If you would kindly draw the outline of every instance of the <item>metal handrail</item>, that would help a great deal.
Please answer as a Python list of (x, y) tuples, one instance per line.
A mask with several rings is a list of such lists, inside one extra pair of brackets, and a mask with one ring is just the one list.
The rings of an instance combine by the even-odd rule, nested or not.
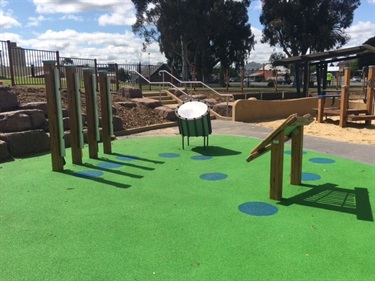
[(135, 70), (131, 70), (128, 72), (132, 72), (136, 74), (147, 82), (148, 84), (153, 85), (159, 85), (163, 84), (164, 85), (168, 85), (172, 87), (174, 89), (178, 91), (187, 96), (189, 96), (190, 95), (184, 92), (184, 91), (177, 87), (175, 85), (170, 82), (164, 82), (166, 81), (158, 82), (154, 82), (150, 81), (137, 71)]
[(205, 87), (213, 92), (218, 95), (222, 97), (231, 97), (231, 99), (234, 99), (234, 96), (231, 94), (223, 94), (218, 92), (214, 89), (207, 85), (201, 81), (182, 81), (180, 80), (176, 77), (167, 71), (165, 70), (160, 70), (159, 73), (160, 76), (162, 72), (163, 73), (166, 73), (175, 80), (182, 84), (199, 84)]

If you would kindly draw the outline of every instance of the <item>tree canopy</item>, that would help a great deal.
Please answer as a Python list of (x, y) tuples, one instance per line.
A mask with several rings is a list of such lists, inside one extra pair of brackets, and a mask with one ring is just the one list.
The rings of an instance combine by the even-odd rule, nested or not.
[[(363, 67), (371, 65), (375, 65), (375, 54), (371, 54), (363, 57), (358, 58), (358, 66), (359, 68), (363, 68)], [(362, 44), (368, 44), (366, 45), (374, 46), (375, 48), (375, 36), (370, 38), (365, 42)]]
[(250, 4), (250, 0), (237, 1), (233, 0), (207, 0), (203, 1), (175, 0), (132, 0), (136, 9), (136, 22), (133, 26), (133, 32), (144, 38), (144, 47), (153, 42), (158, 42), (161, 51), (175, 68), (181, 70), (183, 78), (187, 79), (188, 74), (194, 65), (199, 79), (205, 78), (219, 61), (222, 67), (227, 67), (233, 64), (241, 65), (250, 53), (254, 43), (254, 38), (248, 20), (247, 9)]
[(352, 24), (354, 11), (360, 4), (360, 0), (262, 0), (263, 4), (262, 12), (260, 16), (260, 23), (264, 26), (262, 40), (263, 43), (268, 43), (272, 46), (277, 46), (281, 47), (288, 57), (302, 55), (306, 54), (309, 50), (312, 52), (320, 52), (334, 48), (338, 48), (346, 44), (349, 40), (349, 36), (345, 34), (344, 29), (349, 27)]

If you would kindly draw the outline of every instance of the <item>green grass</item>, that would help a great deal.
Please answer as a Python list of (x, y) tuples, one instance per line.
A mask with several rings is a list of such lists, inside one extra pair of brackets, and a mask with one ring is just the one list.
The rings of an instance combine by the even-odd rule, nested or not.
[[(315, 181), (304, 180), (302, 186), (289, 185), (290, 155), (284, 155), (284, 198), (290, 198), (280, 202), (269, 199), (269, 153), (247, 164), (246, 158), (259, 141), (244, 137), (210, 136), (210, 147), (202, 150), (203, 138), (190, 138), (190, 145), (181, 150), (181, 137), (133, 138), (114, 141), (111, 155), (99, 154), (99, 159), (88, 159), (87, 146), (83, 152), (84, 165), (72, 165), (68, 148), (64, 172), (52, 172), (50, 154), (42, 155), (0, 164), (0, 225), (1, 247), (0, 264), (1, 280), (203, 280), (371, 280), (375, 273), (373, 265), (374, 241), (374, 212), (371, 203), (375, 202), (375, 167), (309, 151), (304, 155), (303, 172), (316, 174), (322, 177)], [(278, 212), (271, 216), (253, 216), (240, 212), (238, 207), (245, 202), (263, 202), (277, 208)], [(216, 172), (227, 174), (227, 179), (208, 182), (199, 178), (202, 174)], [(75, 172), (92, 171), (103, 174), (98, 178), (75, 177)], [(335, 164), (318, 164), (311, 162), (310, 158), (330, 158)], [(204, 154), (214, 158), (198, 161), (190, 157)], [(162, 158), (159, 153), (176, 153), (178, 158)], [(358, 189), (365, 190), (365, 200), (360, 204), (353, 203), (363, 195)], [(132, 161), (123, 157), (128, 155), (138, 157)], [(117, 169), (107, 166), (118, 165)]]

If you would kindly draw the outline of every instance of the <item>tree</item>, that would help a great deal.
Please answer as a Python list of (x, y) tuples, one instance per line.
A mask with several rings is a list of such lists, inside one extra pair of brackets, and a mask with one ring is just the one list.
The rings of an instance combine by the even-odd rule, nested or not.
[[(375, 54), (370, 54), (372, 55), (368, 55), (361, 57), (358, 58), (358, 65), (359, 69), (361, 69), (366, 66), (373, 65), (375, 65)], [(363, 44), (365, 44), (375, 47), (375, 36), (370, 38)]]
[(129, 80), (131, 80), (129, 79), (131, 78), (129, 73), (127, 70), (126, 72), (124, 68), (120, 68), (118, 71), (118, 77), (120, 81), (125, 82)]
[(250, 4), (250, 0), (237, 1), (233, 0), (207, 0), (203, 1), (171, 0), (132, 0), (136, 9), (136, 22), (133, 26), (133, 32), (144, 38), (144, 49), (152, 42), (158, 42), (162, 53), (164, 53), (170, 64), (176, 69), (181, 69), (183, 79), (187, 79), (189, 73), (194, 66), (200, 77), (208, 76), (213, 67), (219, 62), (224, 66), (228, 66), (233, 63), (240, 64), (249, 54), (255, 41), (248, 23), (247, 9)]
[(282, 52), (273, 52), (270, 57), (269, 59), (269, 63), (273, 64), (275, 61), (285, 58), (285, 54)]
[(310, 52), (320, 52), (334, 48), (338, 48), (346, 44), (349, 40), (349, 36), (345, 34), (344, 29), (349, 27), (352, 23), (354, 10), (360, 5), (360, 0), (263, 0), (263, 5), (262, 12), (260, 16), (260, 23), (264, 26), (262, 40), (263, 43), (268, 43), (272, 46), (277, 46), (281, 47), (288, 57), (302, 55), (306, 54), (310, 49)]
[(61, 60), (61, 65), (73, 65), (74, 63), (72, 59), (70, 58), (65, 58)]

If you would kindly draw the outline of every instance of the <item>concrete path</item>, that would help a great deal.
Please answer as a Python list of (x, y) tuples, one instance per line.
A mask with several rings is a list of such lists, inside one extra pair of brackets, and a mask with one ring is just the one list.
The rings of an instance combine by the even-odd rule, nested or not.
[[(375, 165), (375, 146), (371, 145), (356, 144), (331, 140), (330, 139), (304, 135), (304, 148), (321, 153), (335, 156), (371, 165)], [(250, 137), (262, 140), (268, 136), (273, 130), (269, 128), (266, 128), (248, 123), (237, 122), (221, 120), (212, 120), (212, 135), (229, 135)], [(148, 136), (166, 136), (179, 135), (178, 126), (154, 130), (135, 134), (126, 136), (121, 138)], [(249, 146), (249, 153), (253, 148)]]

